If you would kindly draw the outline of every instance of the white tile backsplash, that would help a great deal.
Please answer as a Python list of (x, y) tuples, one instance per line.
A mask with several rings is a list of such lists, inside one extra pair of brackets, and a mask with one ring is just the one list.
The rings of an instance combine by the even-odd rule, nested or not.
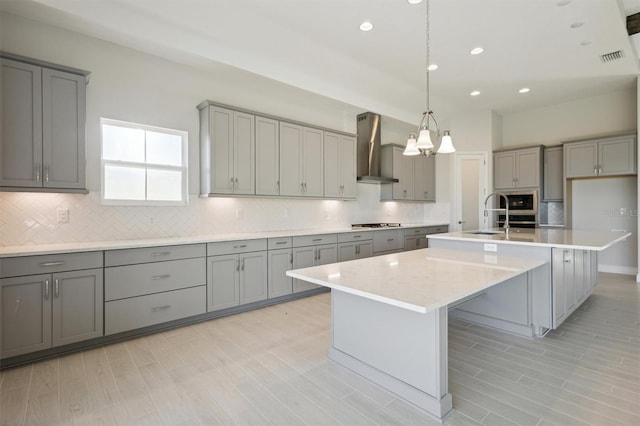
[[(100, 193), (92, 192), (88, 195), (74, 194), (23, 193), (0, 192), (0, 246), (72, 242), (221, 234), (243, 232), (346, 227), (353, 223), (384, 222), (416, 223), (427, 219), (431, 220), (440, 219), (448, 223), (448, 207), (435, 204), (391, 202), (379, 202), (380, 189), (379, 185), (357, 184), (358, 198), (354, 201), (253, 198), (199, 198), (193, 195), (187, 207), (127, 207), (105, 206), (100, 203)], [(69, 223), (57, 223), (57, 209), (69, 209)]]

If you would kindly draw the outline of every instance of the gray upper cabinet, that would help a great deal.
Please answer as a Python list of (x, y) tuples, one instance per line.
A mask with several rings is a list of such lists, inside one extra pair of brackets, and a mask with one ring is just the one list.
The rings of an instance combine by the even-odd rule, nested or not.
[(74, 73), (3, 58), (2, 63), (2, 138), (0, 150), (0, 187), (5, 190), (29, 189), (53, 192), (85, 191), (85, 150), (86, 72)]
[(566, 178), (573, 178), (603, 176), (627, 175), (636, 173), (636, 138), (632, 135), (597, 140), (564, 144), (565, 174)]
[(324, 132), (324, 197), (333, 198), (352, 199), (356, 197), (356, 139), (352, 137), (328, 132)]
[(256, 116), (255, 127), (256, 170), (256, 194), (276, 196), (280, 194), (279, 146), (280, 148), (279, 133), (279, 121), (263, 117)]
[(435, 157), (433, 156), (426, 157), (421, 155), (414, 157), (414, 173), (415, 179), (414, 194), (415, 200), (422, 201), (436, 201), (435, 170)]
[(564, 197), (563, 185), (564, 187), (563, 168), (564, 164), (563, 159), (563, 146), (556, 146), (554, 147), (549, 147), (544, 149), (543, 184), (542, 201), (562, 201)]
[(494, 189), (539, 188), (541, 183), (541, 147), (535, 147), (494, 153)]
[(324, 150), (323, 131), (286, 122), (280, 122), (280, 195), (287, 196), (322, 197), (324, 192), (323, 187), (323, 158)]
[(417, 156), (407, 156), (403, 155), (404, 147), (392, 144), (382, 145), (381, 158), (381, 171), (383, 176), (397, 178), (399, 182), (391, 184), (386, 184), (381, 186), (381, 201), (435, 201), (436, 197), (435, 164), (435, 157)]
[(207, 105), (200, 110), (201, 176), (201, 192), (205, 194), (255, 194), (255, 116), (248, 114), (211, 105)]

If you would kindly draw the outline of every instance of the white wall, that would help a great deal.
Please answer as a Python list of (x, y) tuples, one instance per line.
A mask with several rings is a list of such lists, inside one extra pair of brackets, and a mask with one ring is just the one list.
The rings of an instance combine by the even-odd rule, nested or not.
[[(91, 71), (90, 83), (87, 87), (87, 182), (90, 195), (0, 193), (0, 245), (11, 245), (89, 240), (121, 239), (288, 229), (343, 227), (353, 223), (373, 221), (418, 222), (424, 220), (424, 203), (379, 203), (379, 186), (358, 184), (358, 200), (346, 202), (315, 200), (259, 199), (199, 199), (199, 139), (197, 104), (206, 99), (339, 130), (355, 132), (357, 108), (226, 66), (209, 64), (206, 70), (197, 69), (38, 22), (3, 13), (0, 17), (0, 48), (4, 51)], [(133, 207), (103, 207), (99, 202), (100, 166), (99, 117), (104, 117), (184, 130), (189, 133), (189, 186), (191, 197), (190, 206), (159, 208)], [(70, 209), (70, 224), (58, 224), (55, 219), (57, 208)], [(389, 134), (401, 133), (394, 125), (390, 125)]]
[(615, 134), (635, 132), (637, 127), (637, 111), (636, 92), (635, 88), (613, 92), (600, 96), (588, 97), (565, 103), (503, 115), (503, 147), (539, 144), (552, 145), (567, 141)]

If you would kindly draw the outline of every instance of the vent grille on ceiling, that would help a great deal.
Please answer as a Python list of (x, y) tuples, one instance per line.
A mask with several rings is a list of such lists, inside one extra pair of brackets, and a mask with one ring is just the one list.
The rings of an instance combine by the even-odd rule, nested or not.
[(601, 61), (604, 63), (610, 62), (616, 60), (621, 59), (625, 56), (622, 50), (618, 50), (618, 51), (611, 52), (601, 55)]

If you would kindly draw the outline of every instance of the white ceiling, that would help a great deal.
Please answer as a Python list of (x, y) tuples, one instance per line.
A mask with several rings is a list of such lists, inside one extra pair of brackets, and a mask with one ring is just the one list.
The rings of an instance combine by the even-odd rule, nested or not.
[[(223, 64), (242, 69), (356, 106), (405, 121), (415, 121), (425, 102), (425, 3), (411, 5), (404, 0), (29, 0), (2, 0), (2, 10), (47, 22), (174, 60), (200, 66)], [(634, 87), (640, 67), (626, 32), (625, 15), (640, 11), (640, 0), (573, 0), (561, 7), (557, 0), (430, 0), (431, 62), (439, 64), (439, 69), (431, 73), (431, 105), (436, 108), (493, 109), (501, 114)], [(602, 63), (599, 55), (621, 49), (626, 57), (614, 62)], [(375, 29), (368, 33), (359, 32), (358, 25), (365, 20), (373, 21)], [(472, 57), (468, 51), (475, 46), (484, 46), (485, 53)], [(524, 95), (517, 93), (522, 86), (532, 90)], [(471, 90), (480, 90), (480, 96), (469, 97)], [(580, 28), (570, 29), (574, 22), (584, 22)]]

